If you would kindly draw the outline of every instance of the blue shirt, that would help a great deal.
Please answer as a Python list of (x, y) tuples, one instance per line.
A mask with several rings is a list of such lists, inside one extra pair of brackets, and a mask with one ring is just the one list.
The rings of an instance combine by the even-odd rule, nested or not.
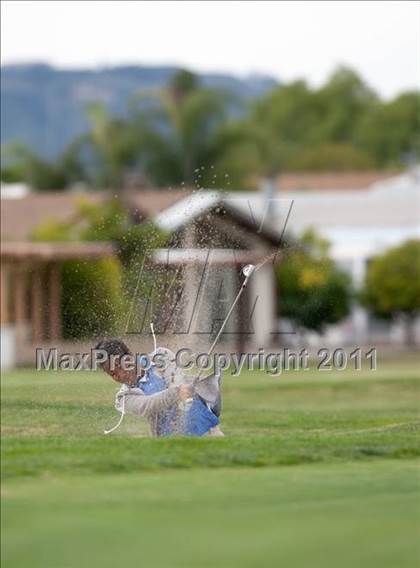
[[(159, 436), (169, 436), (175, 433), (183, 435), (196, 436), (201, 436), (220, 423), (218, 418), (208, 407), (204, 400), (196, 394), (191, 405), (185, 413), (183, 420), (179, 421), (179, 409), (175, 406), (168, 409), (167, 413), (158, 420), (157, 432)], [(153, 365), (146, 372), (145, 376), (138, 381), (138, 386), (147, 396), (165, 390), (166, 386), (165, 380), (157, 375)]]

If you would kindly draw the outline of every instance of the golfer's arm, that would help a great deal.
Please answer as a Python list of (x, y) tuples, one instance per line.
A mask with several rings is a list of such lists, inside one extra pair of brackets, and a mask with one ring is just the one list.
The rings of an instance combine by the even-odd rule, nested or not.
[(128, 392), (117, 395), (116, 403), (116, 407), (118, 411), (122, 412), (123, 408), (123, 397), (124, 399), (124, 413), (133, 414), (139, 416), (147, 417), (165, 410), (175, 403), (178, 399), (178, 395), (179, 387), (171, 387), (161, 392), (150, 395), (145, 395), (142, 393), (132, 393)]

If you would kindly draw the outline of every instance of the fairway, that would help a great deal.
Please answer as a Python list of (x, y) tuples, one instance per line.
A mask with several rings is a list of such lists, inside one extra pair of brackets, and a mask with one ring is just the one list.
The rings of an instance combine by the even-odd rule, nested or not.
[(103, 429), (115, 423), (117, 416), (113, 408), (114, 384), (100, 373), (40, 373), (22, 370), (3, 376), (3, 462), (3, 567), (8, 568), (104, 568), (129, 565), (172, 568), (290, 566), (327, 566), (406, 567), (418, 565), (420, 516), (419, 507), (419, 377), (414, 358), (381, 363), (377, 372), (289, 372), (276, 379), (261, 373), (244, 373), (239, 377), (224, 377), (222, 426), (227, 436), (223, 439), (152, 439), (144, 437), (145, 427), (129, 416), (115, 435), (104, 437)]

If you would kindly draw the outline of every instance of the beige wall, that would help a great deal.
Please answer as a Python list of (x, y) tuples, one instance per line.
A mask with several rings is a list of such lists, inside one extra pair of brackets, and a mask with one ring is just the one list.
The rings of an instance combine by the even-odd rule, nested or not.
[(254, 329), (254, 334), (250, 336), (251, 340), (250, 342), (253, 349), (258, 349), (259, 347), (266, 348), (275, 342), (275, 337), (271, 332), (276, 331), (275, 327), (277, 319), (276, 310), (276, 296), (275, 277), (272, 263), (268, 263), (255, 272), (250, 279), (250, 292), (249, 296), (250, 310), (256, 301), (255, 308), (253, 313), (252, 322)]

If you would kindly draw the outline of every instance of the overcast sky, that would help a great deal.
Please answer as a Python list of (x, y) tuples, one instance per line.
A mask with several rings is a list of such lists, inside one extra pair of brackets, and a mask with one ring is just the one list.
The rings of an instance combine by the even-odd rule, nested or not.
[(304, 77), (313, 85), (320, 85), (337, 64), (342, 63), (355, 67), (382, 96), (390, 97), (402, 90), (420, 86), (419, 58), (420, 48), (420, 3), (399, 1), (349, 2), (292, 2), (288, 1), (202, 2), (79, 1), (69, 2), (2, 0), (1, 45), (2, 63), (41, 61), (64, 67), (89, 67), (129, 63), (182, 65), (198, 71), (226, 71), (240, 75), (255, 73), (269, 74), (283, 81)]

